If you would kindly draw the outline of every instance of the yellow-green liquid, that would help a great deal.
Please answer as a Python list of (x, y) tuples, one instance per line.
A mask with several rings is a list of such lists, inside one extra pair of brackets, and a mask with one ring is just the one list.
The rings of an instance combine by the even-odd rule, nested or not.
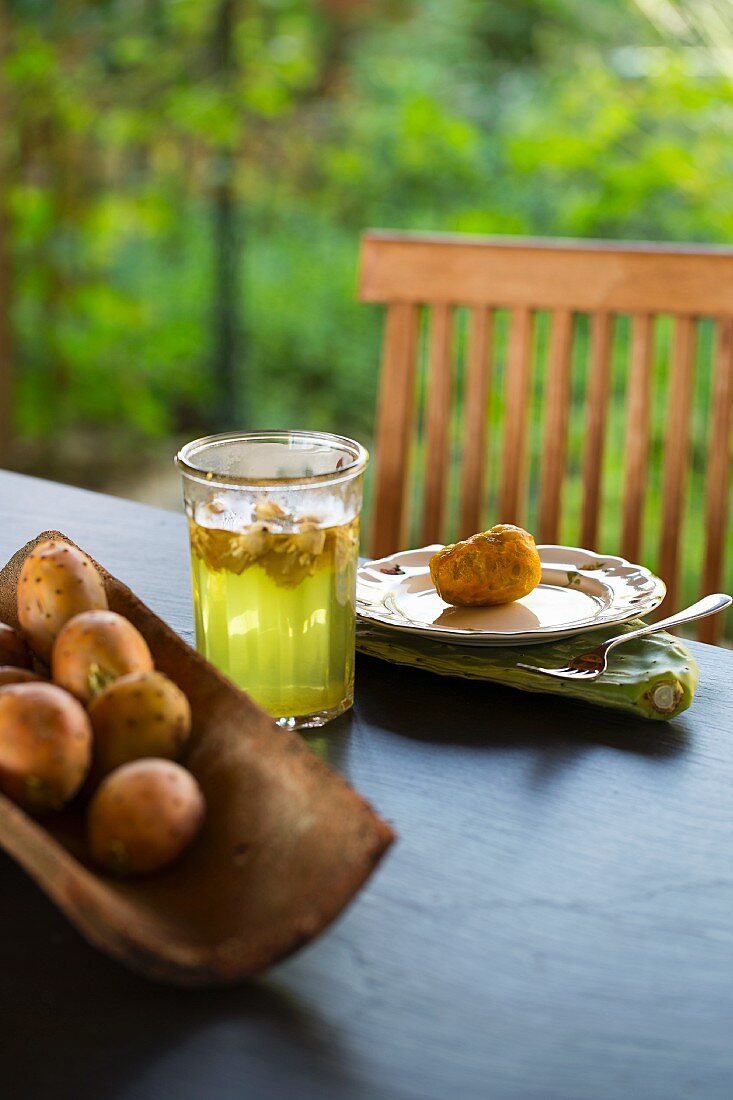
[(358, 518), (348, 524), (300, 534), (268, 534), (264, 546), (258, 541), (253, 554), (241, 550), (243, 536), (224, 531), (208, 530), (191, 522), (193, 588), (198, 649), (276, 719), (343, 711), (353, 700), (355, 611), (355, 576), (358, 541)]

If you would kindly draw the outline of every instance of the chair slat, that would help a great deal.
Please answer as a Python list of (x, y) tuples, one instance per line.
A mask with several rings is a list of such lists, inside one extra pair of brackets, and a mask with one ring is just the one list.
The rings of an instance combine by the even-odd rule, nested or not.
[(659, 571), (668, 591), (665, 609), (669, 612), (678, 608), (680, 546), (683, 534), (683, 509), (689, 450), (691, 402), (693, 389), (695, 354), (695, 322), (691, 316), (676, 318), (667, 405), (667, 423), (662, 491), (662, 513), (659, 555)]
[(375, 504), (372, 523), (371, 555), (380, 557), (400, 549), (406, 514), (406, 492), (410, 474), (410, 455), (414, 417), (415, 375), (419, 313), (416, 304), (396, 303), (388, 306), (381, 370), (381, 377), (375, 436), (376, 464), (374, 491)]
[(540, 542), (553, 544), (559, 538), (562, 491), (567, 459), (567, 438), (571, 389), (571, 356), (573, 332), (573, 313), (569, 310), (558, 310), (552, 314), (548, 360), (545, 425), (540, 484), (540, 504), (538, 530)]
[(483, 525), (483, 499), (485, 480), (486, 451), (488, 424), (488, 403), (490, 391), (492, 366), (490, 355), (493, 331), (493, 315), (489, 308), (473, 308), (470, 313), (466, 365), (466, 379), (464, 395), (464, 441), (461, 480), (459, 529), (461, 538), (466, 538), (479, 531)]
[[(571, 422), (573, 317), (581, 312), (590, 318), (590, 346), (583, 423), (579, 540), (591, 548), (617, 552), (615, 545), (602, 546), (601, 520), (611, 497), (618, 502), (621, 553), (635, 561), (645, 560), (644, 516), (653, 502), (658, 553), (655, 564), (670, 588), (665, 611), (678, 604), (694, 415), (697, 323), (707, 317), (716, 324), (714, 371), (706, 428), (704, 588), (723, 588), (732, 514), (729, 505), (733, 426), (733, 248), (510, 239), (371, 232), (363, 237), (359, 290), (362, 301), (381, 302), (388, 307), (375, 451), (371, 551), (379, 553), (444, 536), (456, 464), (461, 466), (456, 488), (458, 532), (463, 538), (484, 527), (488, 512), (495, 521), (527, 525), (529, 463), (536, 453), (533, 438), (534, 324), (539, 313), (548, 310), (553, 318), (544, 402), (536, 530), (539, 541), (559, 539)], [(604, 482), (605, 456), (617, 401), (613, 363), (619, 316), (628, 315), (632, 323), (628, 373), (625, 379), (623, 487)], [(497, 310), (507, 310), (509, 319), (504, 369), (501, 454), (495, 500), (487, 501), (487, 467), (493, 453), (489, 407), (493, 384), (492, 332)], [(467, 310), (468, 326), (460, 428), (456, 427), (457, 404), (452, 394), (451, 320), (456, 310)], [(670, 317), (675, 327), (662, 414), (656, 410), (655, 351), (658, 316)], [(422, 368), (422, 315), (430, 310), (426, 401), (419, 434), (416, 381)], [(725, 630), (723, 617), (702, 621), (698, 636), (715, 642)], [(652, 446), (652, 430), (664, 414), (664, 447)]]
[(629, 561), (638, 561), (640, 556), (644, 505), (646, 493), (649, 447), (649, 435), (654, 319), (650, 314), (644, 313), (633, 316), (630, 359), (628, 375), (625, 449), (624, 494), (621, 552)]
[(444, 303), (433, 307), (431, 315), (425, 437), (425, 471), (424, 494), (421, 529), (421, 538), (426, 544), (442, 540), (447, 479), (450, 466), (448, 448), (452, 385), (451, 372), (451, 333), (452, 309)]
[(598, 549), (598, 532), (600, 511), (603, 456), (605, 447), (610, 386), (610, 370), (614, 320), (611, 314), (604, 312), (592, 314), (591, 323), (589, 367), (587, 391), (587, 406), (583, 463), (583, 498), (581, 528), (581, 546), (593, 550)]
[(591, 313), (603, 310), (618, 313), (644, 312), (722, 316), (730, 314), (733, 291), (733, 249), (717, 247), (641, 244), (500, 237), (488, 238), (400, 233), (369, 233), (363, 238), (360, 289), (361, 300), (376, 302), (417, 301), (427, 302), (448, 301), (469, 306), (491, 304), (515, 310), (531, 303), (535, 309), (562, 309), (572, 305), (576, 311)]
[[(721, 590), (724, 578), (724, 555), (728, 516), (731, 432), (733, 416), (733, 320), (727, 318), (717, 323), (714, 362), (714, 374), (711, 404), (711, 425), (707, 466), (706, 539), (703, 594)], [(714, 644), (721, 640), (724, 622), (724, 615), (715, 615), (699, 622), (698, 635), (700, 640)]]
[(502, 453), (502, 475), (499, 499), (498, 522), (522, 524), (526, 483), (528, 411), (531, 382), (531, 362), (533, 323), (533, 312), (528, 308), (519, 308), (512, 311), (506, 367), (506, 380), (505, 384), (506, 404), (505, 426)]

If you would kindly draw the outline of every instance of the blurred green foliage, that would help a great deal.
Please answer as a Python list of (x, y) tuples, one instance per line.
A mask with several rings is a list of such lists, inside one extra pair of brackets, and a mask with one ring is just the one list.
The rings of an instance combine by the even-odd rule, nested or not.
[[(296, 423), (370, 437), (376, 381), (380, 318), (353, 300), (359, 232), (369, 227), (728, 242), (733, 228), (729, 185), (733, 168), (733, 81), (692, 33), (675, 35), (653, 24), (633, 0), (383, 0), (373, 3), (345, 0), (14, 0), (6, 8), (2, 86), (13, 127), (4, 137), (9, 171), (1, 186), (11, 214), (17, 432), (21, 438), (55, 436), (96, 425), (133, 438), (217, 426), (216, 388), (227, 373), (222, 354), (236, 357), (237, 393), (227, 395), (231, 420), (249, 427)], [(227, 235), (235, 235), (239, 269), (229, 309), (235, 342), (227, 351), (217, 343), (216, 264)]]

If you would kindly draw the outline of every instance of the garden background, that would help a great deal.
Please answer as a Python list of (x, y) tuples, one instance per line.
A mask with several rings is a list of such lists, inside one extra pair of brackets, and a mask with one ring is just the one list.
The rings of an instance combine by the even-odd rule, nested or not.
[[(1, 0), (0, 19), (0, 465), (167, 504), (178, 495), (170, 458), (179, 441), (214, 428), (291, 426), (333, 430), (371, 442), (379, 356), (381, 313), (354, 300), (359, 236), (364, 227), (726, 243), (733, 238), (733, 5), (727, 0), (268, 0)], [(623, 437), (610, 432), (609, 480), (621, 472)], [(702, 446), (706, 396), (703, 385), (692, 445)], [(656, 409), (654, 447), (661, 448), (664, 409)]]

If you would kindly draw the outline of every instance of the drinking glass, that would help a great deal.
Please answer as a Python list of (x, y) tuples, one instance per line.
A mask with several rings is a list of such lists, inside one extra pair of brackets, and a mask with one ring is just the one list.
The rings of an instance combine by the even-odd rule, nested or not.
[(339, 435), (302, 431), (262, 431), (214, 435), (187, 443), (175, 458), (183, 477), (184, 501), (189, 524), (197, 649), (254, 698), (281, 725), (294, 728), (321, 726), (349, 708), (353, 701), (355, 634), (355, 591), (363, 476), (369, 456), (361, 444)]

